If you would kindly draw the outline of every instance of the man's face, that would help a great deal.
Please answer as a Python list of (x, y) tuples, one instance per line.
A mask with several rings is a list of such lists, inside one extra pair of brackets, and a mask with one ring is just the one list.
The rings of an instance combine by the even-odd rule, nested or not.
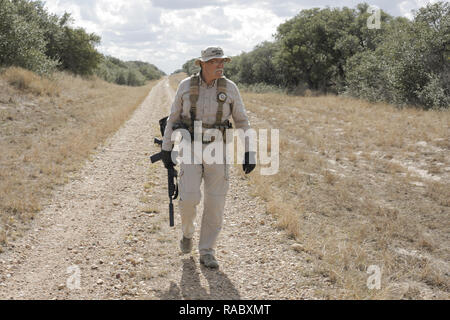
[(224, 73), (224, 59), (219, 58), (215, 58), (210, 60), (206, 62), (201, 62), (202, 66), (202, 71), (205, 78), (212, 79), (214, 80), (222, 77)]

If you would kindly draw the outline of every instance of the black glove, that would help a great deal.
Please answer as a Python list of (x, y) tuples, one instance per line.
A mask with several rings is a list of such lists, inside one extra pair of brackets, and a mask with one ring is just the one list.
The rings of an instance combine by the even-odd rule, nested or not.
[(245, 160), (243, 166), (243, 171), (246, 173), (244, 174), (248, 174), (253, 171), (256, 166), (256, 153), (254, 152), (246, 152), (245, 155)]
[(173, 168), (176, 164), (172, 162), (171, 155), (172, 151), (167, 151), (163, 150), (161, 151), (162, 155), (161, 160), (162, 160), (166, 169), (168, 169)]

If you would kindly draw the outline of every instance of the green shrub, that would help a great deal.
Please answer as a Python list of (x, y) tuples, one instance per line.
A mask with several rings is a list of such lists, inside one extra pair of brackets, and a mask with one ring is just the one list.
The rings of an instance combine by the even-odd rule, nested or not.
[(153, 80), (161, 78), (165, 74), (155, 66), (146, 62), (136, 61), (131, 61), (125, 62), (113, 57), (107, 56), (103, 56), (100, 63), (95, 71), (96, 75), (108, 82), (113, 82), (120, 85), (139, 86), (144, 85), (149, 80)]
[(195, 63), (196, 58), (195, 58), (188, 61), (182, 66), (182, 70), (189, 75), (189, 76), (197, 73), (200, 71), (200, 67), (196, 66)]
[(12, 2), (4, 0), (0, 2), (0, 65), (6, 66), (10, 66), (14, 65), (28, 69), (40, 74), (48, 74), (54, 71), (58, 65), (58, 61), (49, 57), (45, 54), (46, 46), (46, 41), (44, 35), (44, 30), (42, 29), (38, 20), (22, 14), (20, 5), (23, 1)]
[(450, 96), (445, 89), (445, 85), (442, 81), (437, 75), (433, 74), (428, 74), (429, 80), (424, 87), (417, 91), (417, 95), (423, 105), (427, 106), (430, 108), (439, 109), (446, 108), (450, 108)]
[(450, 64), (446, 56), (446, 45), (450, 40), (450, 4), (441, 2), (419, 10), (413, 22), (399, 18), (389, 25), (384, 41), (372, 52), (368, 51), (355, 55), (348, 60), (346, 66), (347, 93), (357, 97), (363, 98), (373, 101), (386, 101), (400, 106), (405, 105), (415, 105), (427, 108), (449, 108), (450, 86), (449, 82)]
[(288, 92), (289, 91), (285, 88), (279, 87), (274, 85), (270, 85), (265, 83), (255, 83), (257, 84), (252, 84), (248, 85), (244, 84), (239, 84), (239, 88), (244, 91), (252, 92), (257, 93), (276, 93), (287, 94)]
[(58, 54), (61, 60), (61, 69), (68, 70), (75, 74), (82, 75), (93, 75), (98, 65), (101, 61), (101, 55), (95, 48), (96, 45), (100, 43), (100, 37), (94, 34), (87, 34), (84, 29), (80, 28), (75, 29), (65, 26), (61, 36), (60, 43), (57, 54)]
[(133, 62), (125, 62), (112, 57), (104, 58), (95, 48), (100, 42), (100, 37), (92, 33), (88, 33), (82, 28), (73, 28), (69, 25), (72, 20), (70, 14), (66, 13), (60, 18), (56, 15), (47, 13), (42, 1), (22, 0), (0, 0), (0, 66), (17, 66), (28, 69), (40, 74), (50, 74), (57, 69), (65, 70), (78, 75), (87, 76), (97, 74), (102, 78), (111, 82), (119, 82), (123, 84), (140, 85), (144, 84), (146, 80), (157, 79), (165, 74), (153, 65), (137, 61)]

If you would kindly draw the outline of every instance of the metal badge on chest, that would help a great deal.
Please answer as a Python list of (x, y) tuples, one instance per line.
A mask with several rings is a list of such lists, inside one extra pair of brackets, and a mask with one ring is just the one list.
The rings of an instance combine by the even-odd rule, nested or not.
[(227, 98), (227, 97), (226, 93), (222, 92), (220, 92), (217, 97), (217, 99), (221, 102), (225, 102)]

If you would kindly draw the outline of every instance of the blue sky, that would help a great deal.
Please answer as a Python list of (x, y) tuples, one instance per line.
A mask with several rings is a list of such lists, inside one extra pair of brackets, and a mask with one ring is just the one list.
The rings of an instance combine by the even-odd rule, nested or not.
[[(168, 74), (181, 67), (184, 62), (200, 55), (200, 51), (207, 46), (222, 46), (227, 55), (235, 55), (252, 50), (255, 46), (263, 41), (272, 39), (278, 25), (295, 16), (300, 10), (315, 7), (348, 7), (353, 8), (359, 3), (365, 1), (341, 0), (218, 0), (46, 0), (45, 5), (48, 10), (59, 15), (69, 11), (75, 20), (74, 25), (85, 28), (89, 32), (94, 32), (102, 37), (102, 43), (98, 48), (100, 52), (125, 60), (139, 60), (152, 63)], [(412, 11), (438, 0), (365, 0), (370, 5), (377, 6), (392, 15), (412, 18)]]

